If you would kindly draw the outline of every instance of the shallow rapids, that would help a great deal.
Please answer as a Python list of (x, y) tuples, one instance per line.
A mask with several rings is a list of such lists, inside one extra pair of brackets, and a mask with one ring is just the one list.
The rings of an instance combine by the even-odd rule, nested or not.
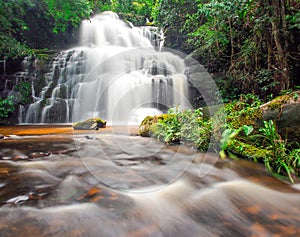
[(266, 236), (300, 236), (300, 184), (290, 185), (278, 180), (268, 174), (264, 167), (245, 161), (220, 161), (216, 154), (197, 153), (193, 149), (182, 146), (174, 146), (168, 147), (151, 139), (139, 137), (130, 132), (110, 129), (87, 133), (40, 135), (13, 136), (0, 141), (0, 236), (121, 236)]

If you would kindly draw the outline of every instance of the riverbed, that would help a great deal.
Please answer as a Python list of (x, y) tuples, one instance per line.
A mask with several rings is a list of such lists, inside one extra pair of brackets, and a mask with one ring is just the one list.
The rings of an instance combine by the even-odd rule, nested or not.
[(74, 131), (71, 126), (61, 125), (50, 126), (46, 125), (1, 127), (0, 133), (6, 136), (0, 143), (0, 236), (156, 236), (300, 236), (300, 184), (292, 185), (272, 177), (263, 166), (243, 160), (236, 161), (219, 159), (216, 153), (200, 153), (189, 147), (182, 145), (167, 146), (154, 139), (137, 136), (137, 127), (120, 126), (90, 131)]

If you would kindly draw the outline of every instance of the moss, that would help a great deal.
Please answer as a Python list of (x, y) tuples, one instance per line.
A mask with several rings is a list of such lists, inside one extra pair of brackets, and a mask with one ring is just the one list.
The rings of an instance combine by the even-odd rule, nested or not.
[(154, 122), (155, 116), (147, 116), (142, 122), (139, 127), (138, 134), (143, 137), (149, 137), (150, 135), (150, 128), (155, 121)]
[(236, 106), (231, 110), (227, 116), (227, 123), (229, 123), (231, 127), (237, 129), (244, 125), (251, 125), (255, 126), (257, 123), (257, 121), (261, 120), (263, 115), (262, 112), (259, 107), (251, 107), (244, 109), (240, 110), (239, 106)]
[(58, 52), (57, 50), (43, 49), (33, 49), (33, 52), (36, 57), (40, 60), (48, 61), (52, 59)]
[(88, 130), (102, 128), (106, 127), (106, 121), (105, 121), (100, 118), (89, 118), (91, 119), (87, 119), (87, 120), (75, 123), (72, 125), (75, 130)]
[(143, 137), (150, 137), (153, 133), (155, 129), (155, 126), (153, 125), (157, 124), (158, 121), (162, 121), (170, 118), (176, 116), (173, 114), (160, 114), (162, 115), (151, 116), (147, 116), (142, 122), (139, 127), (138, 134)]
[(294, 102), (298, 101), (299, 97), (300, 91), (294, 91), (294, 92), (287, 94), (279, 96), (274, 99), (268, 103), (267, 102), (267, 107), (272, 110), (278, 109), (281, 110), (285, 104), (289, 101), (294, 101)]
[(291, 98), (292, 98), (292, 95), (290, 94), (286, 95), (284, 95), (277, 97), (268, 103), (267, 106), (269, 109), (274, 110), (278, 109), (281, 110), (285, 103)]
[(252, 160), (256, 162), (263, 162), (267, 157), (271, 157), (272, 156), (272, 152), (269, 150), (261, 148), (256, 147), (250, 144), (234, 139), (229, 145), (227, 151), (231, 152), (231, 153), (235, 154), (240, 157), (244, 157), (250, 160)]

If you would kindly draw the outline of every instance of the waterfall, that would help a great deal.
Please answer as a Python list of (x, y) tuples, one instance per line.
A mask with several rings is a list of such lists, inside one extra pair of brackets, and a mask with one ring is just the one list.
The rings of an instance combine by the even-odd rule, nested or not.
[(177, 106), (188, 107), (188, 84), (184, 72), (186, 67), (183, 60), (173, 53), (162, 50), (164, 38), (162, 30), (155, 27), (137, 27), (131, 26), (120, 20), (117, 14), (110, 12), (105, 12), (81, 23), (80, 30), (79, 46), (63, 51), (53, 60), (50, 71), (44, 76), (47, 83), (39, 95), (35, 95), (34, 103), (28, 106), (25, 123), (68, 123), (83, 120), (91, 117), (98, 116), (111, 123), (119, 124), (138, 123), (137, 118), (150, 114), (157, 114), (170, 107)]

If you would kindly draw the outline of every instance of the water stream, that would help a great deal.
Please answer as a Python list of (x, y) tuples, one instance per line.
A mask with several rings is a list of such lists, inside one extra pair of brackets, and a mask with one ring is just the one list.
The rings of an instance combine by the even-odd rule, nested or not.
[(212, 153), (203, 154), (182, 145), (168, 147), (154, 140), (136, 136), (136, 128), (114, 127), (88, 133), (81, 131), (74, 133), (71, 127), (43, 127), (9, 127), (0, 131), (5, 134), (16, 134), (1, 141), (0, 160), (0, 236), (105, 236), (204, 236), (300, 236), (300, 184), (291, 185), (278, 180), (267, 173), (264, 167), (247, 161), (219, 160), (217, 155)]

